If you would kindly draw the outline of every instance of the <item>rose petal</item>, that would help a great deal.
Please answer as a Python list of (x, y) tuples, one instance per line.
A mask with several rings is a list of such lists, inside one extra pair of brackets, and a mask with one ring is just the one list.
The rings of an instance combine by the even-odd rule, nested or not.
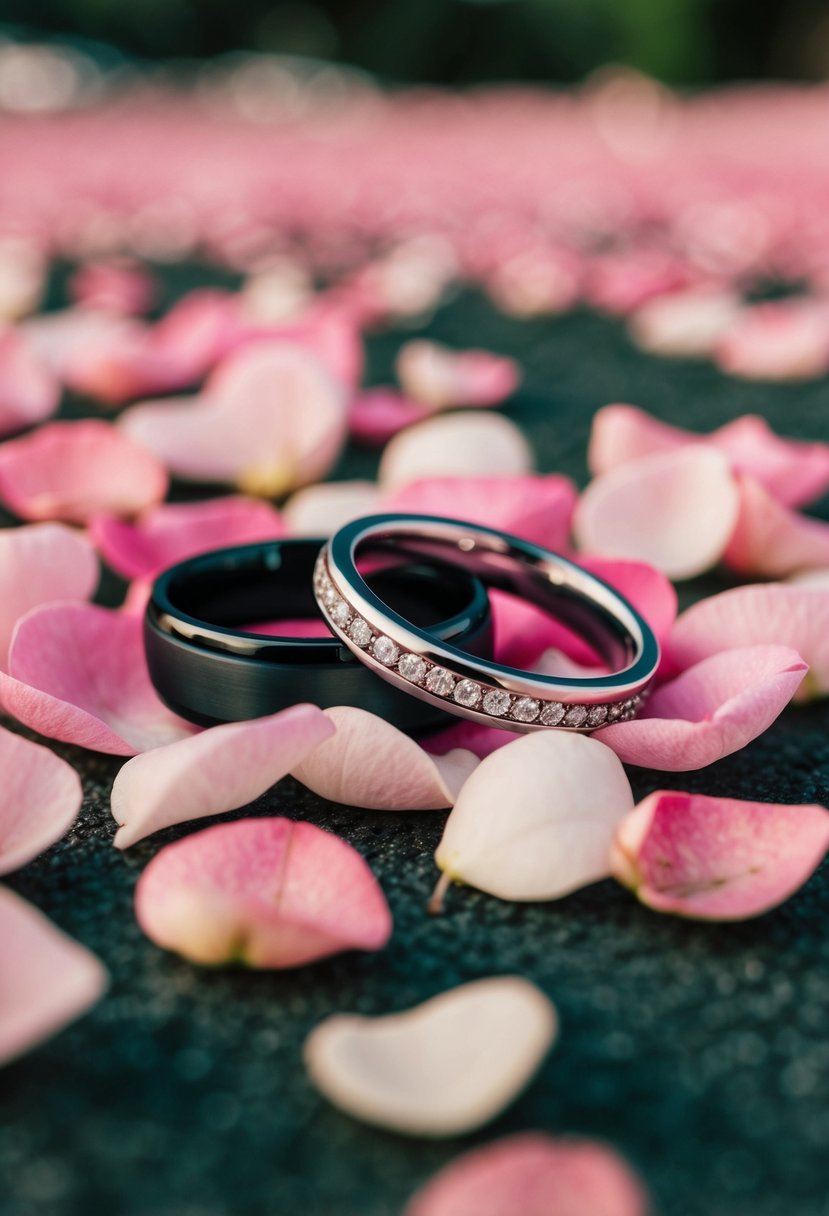
[(699, 662), (653, 692), (638, 719), (602, 728), (595, 737), (613, 749), (623, 762), (671, 771), (687, 771), (702, 768), (738, 750), (764, 732), (794, 695), (808, 668), (797, 652), (784, 646), (758, 645), (723, 651)]
[(781, 381), (815, 378), (829, 372), (829, 308), (824, 300), (792, 299), (762, 303), (744, 310), (739, 318), (723, 335), (716, 349), (715, 358), (720, 367), (729, 374), (746, 378)]
[(618, 821), (634, 805), (630, 787), (618, 757), (596, 739), (550, 730), (527, 735), (490, 754), (469, 777), (458, 796), (434, 857), (444, 876), (438, 890), (445, 890), (449, 880), (462, 881), (503, 899), (520, 900), (556, 899), (608, 875), (607, 855)]
[(47, 748), (0, 728), (0, 771), (4, 775), (0, 789), (0, 874), (8, 873), (23, 866), (66, 833), (76, 817), (82, 802), (82, 787), (76, 771)]
[(739, 920), (759, 915), (787, 900), (814, 872), (829, 847), (829, 812), (817, 805), (793, 806), (735, 800), (671, 791), (656, 791), (639, 804), (620, 824), (613, 850), (612, 869), (619, 881), (633, 889), (641, 901), (656, 910), (700, 919)]
[(147, 578), (184, 559), (212, 549), (274, 539), (284, 535), (285, 529), (279, 512), (269, 504), (259, 500), (234, 495), (190, 503), (164, 504), (149, 510), (131, 524), (110, 515), (96, 515), (90, 521), (89, 534), (107, 564), (126, 579)]
[(428, 735), (423, 741), (423, 748), (433, 756), (444, 756), (456, 749), (468, 750), (480, 759), (520, 737), (519, 733), (504, 729), (491, 727), (475, 722), (458, 719), (454, 724), (438, 732)]
[(593, 308), (613, 314), (624, 316), (643, 306), (649, 300), (663, 297), (686, 287), (690, 277), (689, 267), (674, 255), (663, 250), (636, 247), (592, 258), (583, 289), (586, 302)]
[(18, 517), (29, 520), (60, 520), (81, 523), (97, 512), (106, 511), (119, 515), (133, 515), (159, 502), (166, 493), (168, 479), (163, 467), (150, 455), (109, 424), (98, 420), (48, 423), (34, 433), (5, 443), (0, 450), (0, 498)]
[(292, 775), (321, 797), (351, 806), (387, 810), (423, 810), (444, 808), (453, 804), (459, 790), (478, 762), (471, 753), (457, 750), (435, 759), (414, 741), (380, 717), (355, 707), (343, 706), (323, 711), (336, 725), (336, 732), (292, 770)]
[(793, 585), (812, 589), (829, 590), (829, 568), (822, 568), (800, 572), (789, 577), (786, 581)]
[(200, 964), (236, 962), (257, 968), (292, 968), (347, 949), (377, 950), (386, 945), (393, 925), (385, 898), (364, 859), (345, 841), (308, 823), (296, 823), (284, 818), (245, 819), (208, 828), (162, 849), (145, 869), (135, 890), (136, 917), (143, 931), (157, 944)]
[(829, 565), (829, 523), (806, 517), (780, 504), (756, 480), (742, 475), (738, 480), (740, 495), (740, 507), (736, 525), (724, 555), (724, 561), (732, 569), (745, 576), (781, 578), (800, 570)]
[(35, 608), (18, 623), (9, 651), (9, 675), (0, 674), (0, 701), (7, 712), (42, 735), (107, 753), (127, 755), (157, 747), (194, 732), (195, 728), (169, 711), (159, 699), (149, 679), (144, 656), (141, 619), (93, 605), (61, 602)]
[(37, 910), (7, 888), (0, 888), (0, 1063), (6, 1063), (31, 1049), (83, 1014), (100, 999), (107, 985), (106, 972), (94, 955), (62, 932)]
[(426, 407), (410, 400), (393, 388), (382, 387), (366, 390), (354, 398), (350, 406), (349, 427), (352, 439), (370, 446), (382, 446), (393, 436), (405, 428), (429, 417), (431, 411)]
[(395, 365), (398, 377), (405, 395), (432, 409), (467, 406), (478, 407), (500, 404), (514, 393), (521, 379), (520, 368), (514, 360), (483, 350), (454, 351), (436, 342), (418, 339), (405, 343), (401, 348)]
[(625, 1161), (610, 1148), (597, 1142), (573, 1138), (556, 1139), (537, 1131), (510, 1136), (474, 1149), (453, 1160), (419, 1190), (406, 1207), (404, 1216), (518, 1216), (620, 1216), (648, 1216), (649, 1204), (645, 1191)]
[(335, 1106), (362, 1121), (409, 1135), (439, 1137), (466, 1133), (489, 1122), (524, 1090), (555, 1041), (558, 1020), (553, 1005), (539, 989), (523, 978), (507, 976), (480, 980), (457, 987), (405, 1012), (374, 1018), (340, 1014), (327, 1018), (310, 1034), (305, 1045), (305, 1062), (313, 1082)]
[(59, 385), (51, 371), (38, 356), (23, 332), (4, 327), (0, 332), (0, 437), (40, 422), (52, 416), (57, 410), (60, 397)]
[(698, 602), (680, 615), (670, 637), (668, 657), (675, 669), (682, 669), (723, 650), (758, 644), (783, 645), (797, 651), (810, 668), (795, 697), (798, 701), (829, 692), (829, 591), (781, 584), (766, 584), (737, 587)]
[(586, 488), (576, 508), (574, 525), (579, 547), (599, 554), (644, 560), (675, 580), (693, 577), (712, 567), (723, 554), (736, 522), (740, 495), (724, 455), (703, 446), (690, 446), (679, 450), (650, 455), (596, 477)]
[(126, 259), (113, 259), (86, 262), (79, 266), (68, 282), (68, 292), (72, 299), (85, 306), (104, 309), (127, 315), (148, 312), (156, 296), (157, 283), (151, 273), (140, 263)]
[(111, 811), (120, 826), (113, 842), (122, 849), (165, 827), (233, 810), (252, 802), (282, 778), (311, 751), (335, 732), (335, 724), (314, 705), (299, 705), (262, 719), (225, 724), (134, 757), (121, 768), (112, 787)]
[(97, 558), (89, 542), (75, 531), (63, 525), (47, 523), (0, 529), (0, 671), (7, 668), (9, 645), (16, 622), (31, 609), (41, 604), (58, 600), (85, 600), (91, 598), (98, 584), (99, 570)]
[(521, 430), (502, 415), (470, 411), (465, 413), (436, 417), (406, 429), (388, 443), (380, 463), (379, 477), (382, 488), (389, 490), (423, 478), (458, 477), (521, 477), (531, 472), (533, 461), (531, 449)]
[(358, 517), (374, 513), (377, 508), (379, 492), (373, 481), (350, 481), (321, 483), (306, 487), (294, 493), (284, 506), (283, 515), (289, 533), (294, 536), (327, 537), (344, 524)]
[(91, 307), (77, 306), (36, 315), (19, 326), (35, 356), (61, 381), (72, 380), (72, 369), (76, 362), (85, 358), (88, 351), (105, 351), (119, 345), (127, 334), (135, 333), (135, 322), (111, 312)]
[(200, 396), (187, 400), (154, 401), (129, 408), (119, 423), (128, 436), (147, 447), (177, 475), (188, 479), (231, 482), (248, 492), (274, 497), (326, 475), (341, 450), (346, 430), (345, 396), (321, 365), (301, 347), (285, 343), (261, 343), (245, 348), (219, 367)]
[(634, 313), (629, 322), (629, 330), (634, 342), (642, 349), (659, 355), (682, 357), (697, 357), (711, 354), (724, 335), (737, 322), (743, 306), (738, 296), (727, 289), (699, 287), (660, 296), (647, 302)]

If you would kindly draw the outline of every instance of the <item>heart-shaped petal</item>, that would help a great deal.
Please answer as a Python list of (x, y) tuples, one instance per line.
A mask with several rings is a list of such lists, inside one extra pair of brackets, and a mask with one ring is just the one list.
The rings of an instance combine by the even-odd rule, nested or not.
[(101, 555), (110, 567), (127, 579), (147, 578), (184, 559), (212, 549), (274, 539), (283, 535), (285, 530), (280, 514), (273, 506), (261, 500), (229, 495), (225, 497), (189, 503), (163, 504), (145, 513), (132, 523), (104, 514), (94, 516), (89, 523), (89, 533)]
[(584, 492), (576, 508), (574, 524), (579, 547), (603, 555), (631, 558), (647, 562), (674, 579), (690, 578), (707, 570), (721, 558), (736, 523), (740, 496), (726, 457), (713, 449), (696, 445), (641, 458), (593, 479)]
[(399, 353), (396, 365), (398, 378), (405, 394), (415, 401), (435, 410), (463, 406), (479, 407), (497, 405), (513, 394), (520, 382), (520, 368), (514, 360), (483, 350), (454, 351), (436, 342), (419, 339), (405, 343)]
[(730, 329), (739, 319), (743, 305), (739, 297), (732, 291), (716, 287), (695, 287), (661, 296), (647, 302), (634, 313), (628, 324), (633, 341), (642, 349), (659, 355), (679, 357), (698, 357), (710, 355)]
[(4, 529), (0, 530), (0, 671), (7, 668), (9, 646), (16, 622), (34, 607), (47, 602), (61, 600), (86, 600), (94, 594), (99, 578), (98, 562), (92, 547), (86, 539), (71, 528), (58, 524), (44, 523)]
[(37, 355), (32, 345), (21, 331), (4, 327), (0, 332), (0, 437), (43, 421), (57, 412), (60, 396), (59, 385), (50, 369)]
[(632, 791), (619, 758), (597, 739), (550, 730), (524, 736), (489, 755), (467, 779), (448, 818), (435, 858), (443, 874), (431, 908), (436, 911), (451, 879), (466, 883), (505, 900), (553, 900), (607, 876), (609, 847), (620, 819), (633, 805)]
[(829, 811), (817, 805), (792, 806), (735, 800), (673, 791), (656, 791), (639, 804), (620, 824), (612, 854), (613, 873), (620, 882), (634, 890), (640, 900), (656, 910), (700, 919), (739, 920), (759, 915), (787, 900), (812, 874), (829, 848)]
[(67, 936), (32, 906), (8, 889), (0, 887), (0, 1042), (0, 1063), (9, 1062), (53, 1035), (80, 1016), (99, 1000), (106, 988), (107, 976), (101, 964), (90, 952)]
[(17, 625), (10, 648), (8, 674), (0, 673), (0, 703), (9, 714), (45, 736), (106, 753), (130, 755), (159, 746), (193, 733), (196, 728), (180, 719), (164, 706), (150, 682), (144, 655), (141, 618), (88, 604), (60, 602), (33, 609)]
[(308, 823), (296, 823), (284, 818), (244, 819), (208, 828), (162, 849), (144, 870), (135, 890), (136, 915), (141, 928), (155, 943), (200, 964), (241, 963), (257, 968), (292, 968), (349, 949), (376, 950), (384, 947), (392, 932), (391, 916), (381, 890), (364, 859), (345, 841)]
[(28, 520), (62, 520), (81, 524), (95, 514), (103, 511), (128, 517), (157, 504), (166, 494), (168, 480), (166, 472), (156, 459), (108, 423), (98, 420), (49, 423), (33, 433), (5, 443), (0, 450), (0, 499), (20, 518)]
[(648, 700), (641, 715), (630, 722), (614, 724), (600, 730), (595, 737), (613, 749), (623, 762), (670, 771), (688, 771), (702, 768), (738, 750), (764, 732), (793, 697), (808, 668), (797, 652), (784, 646), (760, 645), (737, 648), (709, 656), (657, 689)]
[(119, 771), (112, 788), (111, 811), (120, 826), (114, 840), (116, 847), (126, 848), (164, 827), (233, 810), (252, 802), (283, 777), (311, 751), (336, 731), (334, 724), (316, 705), (297, 705), (279, 713), (256, 720), (225, 724), (131, 758)]
[(411, 738), (378, 716), (355, 707), (341, 706), (324, 711), (336, 727), (336, 733), (308, 755), (302, 763), (292, 769), (293, 776), (322, 797), (351, 806), (385, 810), (423, 810), (444, 808), (452, 804), (465, 780), (477, 765), (477, 759), (469, 752), (457, 750), (436, 758), (426, 752)]
[(376, 1018), (337, 1014), (318, 1025), (305, 1042), (305, 1062), (313, 1082), (334, 1105), (362, 1121), (409, 1135), (435, 1137), (463, 1134), (489, 1122), (525, 1088), (555, 1041), (558, 1020), (553, 1005), (541, 991), (523, 978), (507, 976), (480, 980), (457, 987), (407, 1011)]
[(403, 1216), (518, 1216), (620, 1216), (647, 1216), (651, 1206), (641, 1185), (625, 1161), (609, 1147), (593, 1141), (568, 1137), (557, 1139), (540, 1132), (527, 1132), (504, 1138), (474, 1149), (449, 1163), (413, 1196)]
[(369, 446), (382, 446), (398, 432), (428, 417), (432, 411), (426, 407), (411, 400), (393, 388), (381, 387), (366, 390), (353, 399), (350, 407), (349, 427), (352, 438)]
[(75, 770), (47, 748), (0, 728), (0, 771), (4, 777), (0, 789), (0, 874), (8, 873), (23, 866), (66, 833), (77, 815), (82, 801), (82, 786)]
[(829, 523), (807, 517), (779, 503), (753, 478), (744, 475), (739, 477), (740, 504), (737, 522), (724, 555), (724, 561), (732, 569), (745, 576), (780, 578), (805, 569), (829, 566)]
[(533, 464), (532, 452), (522, 430), (502, 415), (473, 411), (431, 418), (406, 429), (390, 440), (380, 462), (379, 477), (383, 490), (391, 490), (419, 479), (438, 477), (521, 477), (531, 472)]
[(358, 517), (374, 513), (378, 508), (379, 491), (374, 481), (349, 481), (325, 482), (306, 487), (294, 493), (284, 506), (284, 519), (289, 533), (294, 536), (324, 537), (329, 536), (341, 526)]

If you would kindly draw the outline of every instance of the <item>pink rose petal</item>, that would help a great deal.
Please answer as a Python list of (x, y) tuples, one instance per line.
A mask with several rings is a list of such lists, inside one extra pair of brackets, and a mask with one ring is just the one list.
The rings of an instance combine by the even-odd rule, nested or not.
[(0, 670), (6, 670), (10, 640), (17, 621), (34, 607), (47, 602), (59, 600), (85, 600), (91, 598), (97, 587), (99, 575), (98, 561), (92, 547), (84, 537), (65, 525), (47, 523), (0, 529)]
[(117, 848), (126, 848), (164, 827), (233, 810), (252, 802), (283, 777), (336, 730), (333, 721), (314, 705), (298, 705), (262, 719), (224, 724), (132, 758), (120, 770), (112, 787), (111, 810), (119, 826), (114, 842)]
[(151, 273), (140, 263), (126, 259), (112, 259), (83, 263), (71, 276), (68, 287), (69, 293), (73, 300), (85, 306), (104, 309), (126, 315), (143, 313), (149, 310), (154, 301), (157, 284)]
[(688, 771), (702, 768), (744, 747), (767, 729), (794, 695), (808, 668), (797, 652), (784, 646), (754, 645), (724, 651), (704, 659), (654, 691), (637, 719), (604, 727), (595, 735), (626, 763), (670, 771)]
[(631, 811), (619, 825), (612, 856), (613, 873), (619, 881), (633, 889), (641, 901), (656, 910), (699, 919), (742, 920), (762, 914), (787, 900), (813, 874), (829, 847), (829, 812), (817, 805), (794, 806), (734, 800), (672, 791), (656, 791)]
[(358, 517), (374, 513), (378, 508), (379, 491), (375, 483), (368, 481), (322, 482), (306, 487), (294, 493), (284, 506), (283, 515), (288, 532), (293, 536), (328, 537), (341, 526)]
[(672, 579), (690, 578), (707, 570), (722, 557), (736, 522), (739, 503), (738, 487), (723, 454), (704, 446), (690, 446), (676, 450), (650, 455), (601, 475), (588, 484), (576, 508), (574, 525), (579, 547), (602, 555), (639, 559), (657, 567)]
[(747, 577), (782, 578), (802, 570), (829, 565), (829, 523), (806, 517), (780, 504), (757, 482), (746, 475), (738, 478), (740, 494), (740, 507), (736, 525), (724, 555), (724, 561), (730, 568)]
[(159, 502), (165, 496), (168, 481), (166, 472), (157, 460), (108, 423), (95, 419), (75, 422), (55, 422), (47, 424), (34, 433), (5, 443), (0, 450), (0, 499), (19, 517), (29, 520), (60, 520), (81, 523), (97, 512), (105, 511), (120, 515), (133, 515)]
[(127, 579), (150, 577), (171, 565), (202, 552), (230, 545), (239, 545), (274, 539), (283, 535), (285, 530), (280, 514), (273, 506), (260, 500), (234, 496), (227, 496), (192, 503), (164, 504), (150, 510), (131, 523), (110, 515), (96, 515), (90, 520), (89, 533), (102, 557), (111, 568)]
[(0, 331), (0, 437), (44, 421), (56, 412), (60, 397), (59, 385), (48, 366), (38, 357), (32, 345), (21, 331), (3, 327)]
[(392, 928), (391, 916), (381, 889), (360, 854), (341, 839), (310, 824), (278, 817), (236, 821), (208, 828), (162, 849), (145, 869), (136, 887), (135, 912), (141, 928), (155, 943), (200, 964), (241, 963), (257, 968), (293, 968), (348, 949), (378, 950), (388, 942)]
[(428, 417), (431, 412), (427, 407), (412, 401), (393, 388), (382, 387), (365, 390), (352, 401), (349, 414), (349, 430), (353, 439), (370, 446), (382, 446), (399, 431)]
[(530, 473), (534, 464), (532, 451), (521, 429), (502, 415), (469, 411), (431, 418), (403, 430), (388, 443), (380, 463), (379, 476), (381, 486), (386, 492), (425, 478), (453, 478), (522, 477)]
[(430, 756), (416, 742), (380, 717), (355, 707), (343, 706), (323, 711), (336, 725), (336, 733), (291, 770), (294, 776), (321, 797), (351, 806), (387, 810), (421, 810), (445, 808), (452, 805), (461, 786), (477, 764), (477, 759), (466, 751), (453, 751), (441, 757)]
[(594, 476), (608, 472), (625, 464), (659, 452), (673, 451), (688, 444), (704, 442), (705, 437), (661, 421), (640, 408), (626, 404), (610, 404), (598, 410), (593, 418), (588, 449), (588, 466)]
[(395, 368), (405, 395), (432, 409), (455, 407), (478, 407), (499, 405), (514, 393), (521, 379), (520, 368), (514, 360), (483, 350), (454, 351), (438, 343), (421, 339), (408, 342), (401, 348)]
[(593, 1141), (570, 1138), (557, 1139), (540, 1132), (526, 1132), (494, 1141), (454, 1159), (418, 1191), (406, 1207), (404, 1216), (545, 1216), (646, 1216), (650, 1209), (647, 1194), (624, 1160), (608, 1147)]
[(74, 769), (47, 748), (0, 728), (0, 769), (3, 779), (0, 789), (0, 874), (8, 873), (23, 866), (66, 833), (76, 817), (81, 805), (83, 795), (80, 781)]
[(134, 335), (136, 327), (134, 322), (109, 311), (85, 306), (74, 306), (52, 312), (42, 313), (29, 319), (19, 327), (37, 358), (61, 381), (71, 381), (73, 367), (85, 360), (89, 351), (98, 352), (117, 347), (125, 340), (125, 335)]
[(140, 617), (123, 614), (93, 605), (62, 602), (33, 609), (17, 625), (9, 652), (9, 675), (0, 673), (0, 703), (8, 713), (42, 735), (98, 751), (128, 756), (192, 734), (195, 728), (169, 711), (155, 693), (146, 670)]
[(738, 296), (732, 291), (716, 287), (695, 287), (661, 296), (647, 302), (634, 313), (629, 323), (630, 334), (640, 348), (656, 354), (679, 357), (696, 357), (710, 355), (727, 332), (738, 320), (743, 306)]
[(456, 723), (423, 739), (423, 748), (433, 756), (444, 756), (455, 749), (461, 749), (471, 752), (481, 760), (494, 751), (519, 737), (519, 733), (504, 729), (491, 727), (458, 718)]
[(781, 381), (808, 379), (824, 375), (829, 369), (829, 304), (824, 300), (790, 299), (759, 304), (745, 310), (735, 324), (722, 336), (715, 353), (716, 360), (721, 368), (729, 374), (746, 378)]
[(0, 888), (0, 1063), (6, 1063), (31, 1049), (83, 1014), (100, 999), (107, 985), (107, 975), (97, 958), (61, 931), (32, 906), (8, 889)]

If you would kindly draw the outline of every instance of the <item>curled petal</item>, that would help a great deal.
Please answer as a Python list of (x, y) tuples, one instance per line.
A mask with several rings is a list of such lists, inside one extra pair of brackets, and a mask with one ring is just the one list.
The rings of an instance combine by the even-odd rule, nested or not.
[(569, 478), (556, 474), (547, 476), (434, 477), (417, 480), (396, 489), (384, 501), (385, 510), (448, 516), (512, 532), (528, 540), (557, 550), (569, 548), (572, 516), (577, 497), (576, 487)]
[(145, 869), (136, 887), (135, 908), (140, 927), (156, 944), (201, 964), (242, 963), (255, 968), (285, 968), (298, 966), (348, 949), (377, 950), (391, 937), (392, 920), (383, 894), (362, 856), (342, 839), (307, 823), (295, 823), (283, 817), (238, 820), (200, 831), (162, 849)]
[(661, 355), (681, 357), (707, 356), (713, 352), (722, 338), (737, 321), (743, 306), (738, 296), (731, 291), (706, 287), (671, 293), (648, 301), (634, 313), (629, 323), (630, 333), (635, 343), (644, 350)]
[(128, 517), (157, 504), (166, 494), (168, 479), (165, 470), (155, 458), (106, 422), (95, 420), (82, 421), (49, 423), (32, 434), (5, 443), (0, 450), (0, 499), (20, 518), (28, 520), (62, 520), (81, 524), (94, 514), (103, 511)]
[(349, 1114), (368, 1123), (410, 1135), (440, 1137), (466, 1133), (489, 1122), (526, 1087), (555, 1040), (557, 1029), (556, 1010), (544, 994), (530, 982), (518, 977), (496, 977), (461, 985), (405, 1012), (374, 1018), (340, 1014), (330, 1017), (316, 1027), (305, 1043), (305, 1062), (313, 1082), (332, 1103)]
[(610, 843), (619, 820), (634, 805), (630, 787), (618, 756), (595, 739), (551, 730), (524, 736), (488, 756), (467, 780), (448, 819), (435, 856), (443, 875), (442, 888), (452, 879), (472, 885), (504, 900), (539, 900), (559, 898), (607, 875)]
[(744, 310), (739, 319), (724, 334), (716, 349), (716, 360), (726, 373), (746, 378), (781, 381), (807, 379), (824, 375), (829, 369), (829, 308), (823, 300), (789, 300), (763, 303)]
[(44, 736), (115, 755), (127, 755), (157, 747), (192, 733), (196, 729), (169, 711), (159, 699), (149, 679), (144, 656), (141, 619), (89, 604), (61, 602), (33, 609), (17, 624), (9, 654), (8, 675), (0, 674), (0, 704), (12, 716)]
[(474, 1213), (484, 1216), (603, 1216), (646, 1216), (650, 1208), (646, 1193), (626, 1162), (613, 1149), (596, 1142), (573, 1138), (556, 1139), (539, 1131), (510, 1136), (474, 1149), (452, 1161), (418, 1191), (406, 1207), (404, 1216), (458, 1216)]
[(34, 607), (56, 600), (85, 600), (91, 598), (97, 587), (99, 575), (98, 561), (90, 543), (73, 529), (61, 524), (47, 523), (0, 529), (0, 670), (6, 670), (9, 646), (16, 622)]
[(740, 506), (736, 525), (724, 555), (724, 561), (732, 569), (745, 576), (781, 578), (801, 570), (829, 566), (829, 523), (807, 517), (780, 504), (757, 481), (742, 475), (738, 480), (740, 495)]
[(532, 451), (520, 428), (501, 415), (470, 411), (463, 414), (453, 414), (429, 419), (405, 430), (393, 438), (386, 447), (380, 464), (379, 479), (384, 490), (394, 489), (420, 479), (456, 477), (476, 478), (493, 477), (522, 477), (531, 472), (533, 463)]
[(298, 490), (284, 505), (284, 519), (289, 533), (293, 536), (327, 537), (344, 524), (360, 516), (373, 513), (377, 508), (379, 492), (373, 481), (349, 481), (320, 483)]
[(623, 762), (671, 771), (687, 771), (702, 768), (738, 750), (765, 731), (792, 698), (808, 669), (798, 653), (784, 646), (760, 645), (742, 647), (714, 654), (691, 667), (652, 693), (642, 715), (633, 721), (609, 725), (594, 736), (613, 749)]
[(647, 456), (595, 478), (585, 490), (575, 511), (575, 532), (581, 548), (603, 555), (631, 558), (647, 562), (674, 579), (690, 578), (714, 566), (724, 552), (736, 522), (739, 503), (739, 492), (727, 460), (721, 453), (703, 446), (693, 446)]
[(60, 396), (59, 386), (51, 370), (37, 355), (32, 345), (21, 331), (7, 328), (0, 331), (0, 437), (41, 422), (53, 415), (58, 407)]
[(633, 889), (641, 901), (656, 910), (700, 919), (739, 920), (759, 915), (787, 900), (812, 874), (829, 848), (829, 812), (817, 805), (792, 806), (735, 800), (673, 791), (656, 791), (639, 804), (620, 824), (613, 849), (612, 868), (619, 881)]
[(283, 777), (311, 751), (335, 732), (334, 723), (314, 705), (299, 705), (262, 719), (224, 724), (132, 758), (120, 770), (112, 787), (111, 811), (119, 826), (114, 842), (117, 848), (126, 848), (161, 828), (233, 810), (252, 802)]
[(414, 741), (380, 717), (355, 707), (343, 706), (324, 711), (336, 726), (336, 733), (308, 755), (292, 772), (295, 777), (321, 797), (351, 806), (385, 810), (429, 810), (451, 806), (465, 780), (478, 763), (470, 752), (456, 750), (437, 758), (429, 754)]
[(82, 803), (82, 787), (77, 774), (73, 768), (47, 748), (0, 728), (0, 771), (4, 775), (0, 793), (0, 874), (8, 873), (23, 866), (66, 833), (76, 817)]
[(428, 408), (413, 401), (394, 389), (382, 387), (364, 391), (352, 401), (349, 414), (349, 427), (352, 439), (370, 446), (382, 446), (398, 432), (428, 417), (431, 412)]
[(404, 344), (398, 356), (396, 370), (405, 394), (417, 402), (435, 410), (463, 406), (480, 407), (500, 404), (515, 392), (521, 378), (519, 366), (514, 360), (483, 350), (454, 351), (437, 343), (425, 340), (415, 340)]
[(106, 972), (96, 957), (61, 931), (32, 906), (8, 889), (0, 888), (0, 1044), (0, 1063), (5, 1063), (23, 1054), (79, 1017), (100, 999), (107, 985)]
[(104, 514), (93, 516), (89, 525), (89, 533), (102, 557), (110, 567), (127, 579), (146, 578), (188, 557), (219, 547), (269, 540), (282, 536), (285, 530), (279, 511), (261, 500), (234, 496), (188, 503), (163, 504), (150, 510), (131, 523)]
[(742, 585), (702, 600), (680, 615), (670, 637), (667, 657), (676, 669), (682, 669), (724, 650), (761, 644), (786, 646), (796, 651), (810, 667), (795, 699), (802, 700), (829, 692), (829, 590), (784, 584)]

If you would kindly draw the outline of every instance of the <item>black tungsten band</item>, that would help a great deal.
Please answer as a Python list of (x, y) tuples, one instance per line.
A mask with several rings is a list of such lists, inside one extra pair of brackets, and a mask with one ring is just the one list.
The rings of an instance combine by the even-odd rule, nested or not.
[[(287, 539), (217, 550), (180, 563), (161, 574), (154, 583), (145, 616), (144, 641), (151, 680), (164, 702), (181, 716), (205, 726), (259, 717), (305, 701), (324, 707), (354, 705), (373, 712), (406, 731), (415, 732), (450, 724), (449, 715), (383, 682), (365, 668), (337, 638), (273, 636), (255, 632), (255, 622), (318, 617), (312, 586), (314, 565), (323, 540)], [(488, 597), (481, 583), (463, 570), (437, 561), (416, 562), (406, 557), (390, 568), (387, 564), (366, 577), (384, 601), (443, 641), (450, 641), (483, 658), (491, 654), (492, 630)]]

